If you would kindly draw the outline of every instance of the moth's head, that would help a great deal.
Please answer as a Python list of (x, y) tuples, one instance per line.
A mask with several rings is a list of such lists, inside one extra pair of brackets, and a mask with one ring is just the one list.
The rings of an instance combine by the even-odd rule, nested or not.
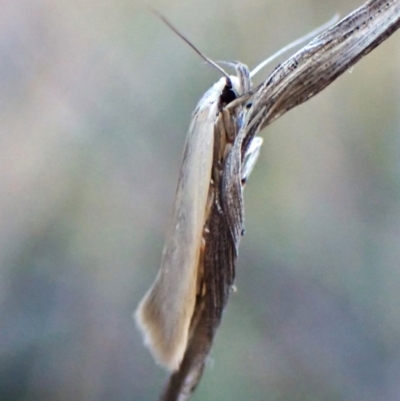
[(223, 106), (225, 106), (234, 100), (238, 97), (238, 89), (239, 91), (238, 82), (239, 84), (237, 77), (230, 76), (229, 78), (223, 77), (222, 80), (224, 80), (225, 84), (221, 92), (220, 99), (222, 107)]
[(219, 107), (223, 108), (242, 96), (244, 91), (242, 85), (241, 76), (232, 76), (226, 75), (218, 80), (209, 91), (208, 90), (199, 103), (199, 105), (203, 104), (204, 100), (208, 98), (212, 92), (214, 97), (214, 100), (217, 96)]
[(229, 78), (225, 77), (221, 78), (220, 83), (221, 81), (221, 86), (222, 88), (220, 97), (221, 105), (225, 106), (234, 101), (237, 97), (241, 95), (241, 91), (240, 82), (239, 78), (235, 76), (229, 76)]

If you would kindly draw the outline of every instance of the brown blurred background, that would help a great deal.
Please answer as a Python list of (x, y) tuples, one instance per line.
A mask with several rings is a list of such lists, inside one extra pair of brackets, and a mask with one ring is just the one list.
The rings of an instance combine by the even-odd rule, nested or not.
[[(200, 96), (220, 77), (147, 9), (149, 4), (167, 16), (194, 43), (214, 60), (240, 60), (252, 67), (284, 45), (329, 20), (337, 12), (344, 16), (361, 4), (362, 0), (206, 0), (202, 1), (48, 0), (1, 0), (0, 11), (0, 400), (33, 401), (141, 401), (156, 400), (166, 373), (155, 365), (132, 321), (132, 312), (157, 273), (177, 178), (183, 144), (191, 114)], [(317, 97), (295, 109), (263, 131), (264, 143), (260, 160), (246, 188), (246, 235), (241, 244), (237, 275), (238, 292), (232, 295), (202, 381), (193, 400), (238, 401), (244, 400), (291, 401), (398, 401), (400, 397), (400, 31)], [(254, 81), (265, 79), (274, 64)]]

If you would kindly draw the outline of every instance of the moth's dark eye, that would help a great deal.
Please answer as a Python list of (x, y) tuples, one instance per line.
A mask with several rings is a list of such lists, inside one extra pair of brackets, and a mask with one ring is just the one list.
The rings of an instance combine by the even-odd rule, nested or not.
[(237, 98), (236, 94), (235, 93), (232, 88), (232, 85), (226, 84), (222, 92), (220, 97), (221, 103), (223, 106), (228, 104)]

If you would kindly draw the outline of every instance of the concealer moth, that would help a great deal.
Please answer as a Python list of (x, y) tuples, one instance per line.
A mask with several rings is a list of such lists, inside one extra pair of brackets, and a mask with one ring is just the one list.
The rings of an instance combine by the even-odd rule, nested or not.
[[(172, 221), (169, 227), (163, 252), (161, 266), (154, 283), (141, 302), (136, 313), (136, 319), (145, 339), (145, 343), (149, 348), (157, 362), (171, 371), (177, 370), (187, 347), (190, 325), (194, 312), (199, 280), (205, 248), (207, 244), (204, 233), (207, 229), (206, 222), (209, 216), (211, 205), (215, 200), (215, 187), (220, 179), (212, 176), (214, 159), (223, 166), (229, 152), (237, 136), (238, 117), (242, 110), (242, 105), (238, 105), (234, 110), (227, 110), (225, 106), (249, 89), (250, 83), (248, 75), (241, 74), (242, 69), (238, 67), (238, 76), (228, 77), (224, 76), (208, 90), (199, 102), (193, 114), (185, 144), (173, 211)], [(247, 180), (251, 170), (250, 164), (245, 171)], [(249, 153), (248, 157), (254, 165), (255, 161)], [(218, 155), (214, 155), (213, 149), (218, 149)], [(259, 147), (262, 141), (258, 141)]]
[[(168, 229), (160, 268), (154, 282), (140, 303), (135, 314), (136, 322), (144, 337), (144, 341), (157, 363), (172, 372), (182, 369), (195, 372), (194, 375), (201, 375), (205, 359), (210, 349), (215, 332), (220, 322), (223, 310), (234, 282), (235, 263), (240, 239), (244, 232), (243, 203), (243, 188), (257, 160), (263, 138), (253, 137), (245, 141), (246, 132), (242, 130), (246, 117), (246, 105), (252, 95), (250, 77), (267, 63), (282, 53), (281, 51), (264, 62), (251, 73), (245, 65), (239, 62), (229, 63), (236, 69), (236, 76), (230, 76), (220, 67), (201, 53), (168, 22), (160, 16), (166, 24), (193, 48), (200, 56), (219, 70), (224, 76), (203, 95), (193, 112), (184, 147), (171, 221)], [(315, 35), (333, 22), (328, 23), (281, 50), (286, 51)]]

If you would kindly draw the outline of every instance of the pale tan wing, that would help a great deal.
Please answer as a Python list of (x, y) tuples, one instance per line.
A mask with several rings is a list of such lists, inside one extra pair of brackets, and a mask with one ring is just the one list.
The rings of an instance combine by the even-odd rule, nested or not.
[(214, 126), (219, 109), (219, 100), (221, 92), (226, 83), (226, 79), (222, 78), (202, 98), (193, 114), (186, 140), (174, 206), (172, 220), (170, 224), (162, 256), (161, 267), (153, 284), (139, 305), (136, 314), (138, 324), (144, 335), (145, 341), (157, 362), (170, 370), (178, 369), (187, 345), (189, 327), (194, 308), (196, 295), (197, 273), (208, 196), (213, 158)]

